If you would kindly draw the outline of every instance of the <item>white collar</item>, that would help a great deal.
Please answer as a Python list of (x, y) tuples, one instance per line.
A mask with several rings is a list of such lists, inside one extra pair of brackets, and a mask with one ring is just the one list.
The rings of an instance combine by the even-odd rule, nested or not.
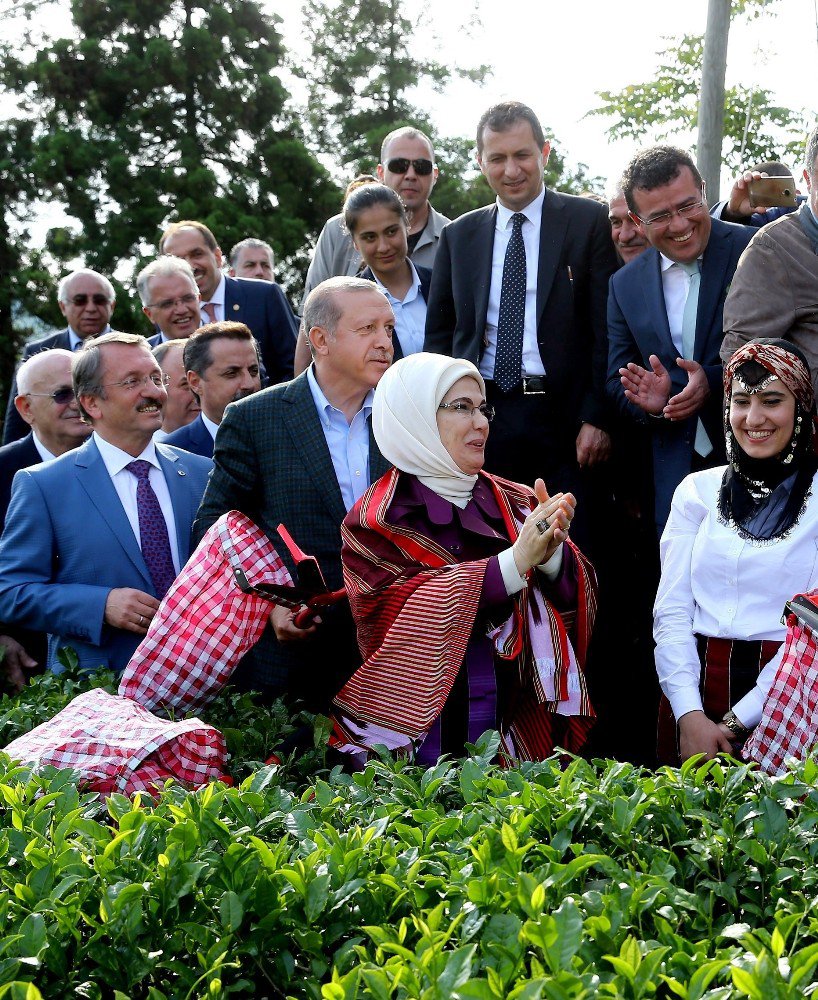
[(200, 414), (202, 421), (204, 425), (215, 441), (216, 435), (219, 425), (208, 418), (202, 410)]
[(414, 300), (420, 293), (421, 286), (419, 276), (411, 260), (407, 259), (412, 275), (412, 284), (403, 299), (399, 299), (392, 295), (372, 271), (373, 277), (377, 286), (383, 291), (390, 303), (405, 304)]
[(135, 457), (125, 452), (101, 437), (98, 432), (94, 431), (93, 438), (109, 474), (112, 478), (124, 469), (132, 462), (139, 460), (146, 461), (161, 471), (153, 439), (150, 440), (141, 454)]
[[(538, 226), (541, 222), (542, 211), (545, 195), (545, 188), (543, 187), (537, 197), (519, 212), (525, 216), (527, 220)], [(511, 219), (517, 212), (502, 205), (498, 197), (496, 201), (497, 207), (497, 229), (507, 229)]]
[(220, 274), (219, 282), (211, 298), (206, 300), (202, 299), (201, 305), (208, 303), (224, 306), (225, 296), (225, 278), (223, 274)]
[(42, 442), (36, 432), (36, 428), (32, 428), (32, 437), (34, 445), (43, 462), (47, 461), (56, 457)]

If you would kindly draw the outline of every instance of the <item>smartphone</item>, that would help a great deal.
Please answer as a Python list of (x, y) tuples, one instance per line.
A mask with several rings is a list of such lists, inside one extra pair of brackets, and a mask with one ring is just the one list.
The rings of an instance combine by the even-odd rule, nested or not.
[(795, 180), (791, 175), (782, 177), (764, 177), (750, 182), (748, 188), (749, 200), (751, 207), (793, 207), (797, 206)]

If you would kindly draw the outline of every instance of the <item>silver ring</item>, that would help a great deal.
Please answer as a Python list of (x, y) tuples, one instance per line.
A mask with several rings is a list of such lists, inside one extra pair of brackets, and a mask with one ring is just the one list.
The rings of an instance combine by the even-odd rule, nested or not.
[(144, 617), (140, 615), (139, 622), (140, 626), (143, 626), (144, 628), (144, 621), (145, 621)]
[(536, 527), (540, 534), (544, 535), (550, 528), (551, 524), (547, 518), (542, 518), (536, 522)]

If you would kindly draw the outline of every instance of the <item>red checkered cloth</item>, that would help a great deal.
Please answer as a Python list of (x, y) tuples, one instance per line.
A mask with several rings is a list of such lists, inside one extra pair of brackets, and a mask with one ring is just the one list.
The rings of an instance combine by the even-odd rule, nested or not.
[(230, 511), (214, 522), (164, 598), (145, 636), (126, 667), (119, 685), (119, 693), (152, 711), (160, 710), (186, 714), (209, 703), (224, 686), (243, 655), (259, 640), (272, 610), (270, 601), (257, 595), (244, 593), (236, 582), (235, 574), (242, 571), (251, 585), (271, 584), (292, 585), (291, 577), (266, 534), (239, 511)]
[(168, 777), (194, 788), (221, 777), (227, 756), (224, 738), (219, 731), (195, 719), (175, 721), (161, 720), (130, 700), (95, 689), (80, 695), (52, 719), (11, 743), (5, 750), (13, 759), (37, 766), (50, 765), (77, 770), (85, 787), (98, 792), (131, 794), (137, 791), (154, 792)]
[[(759, 765), (767, 773), (778, 774), (785, 770), (786, 758), (804, 759), (813, 748), (818, 737), (818, 644), (814, 632), (791, 613), (787, 618), (787, 633), (784, 654), (765, 702), (762, 717), (744, 747), (744, 755)], [(814, 602), (818, 595), (809, 595)]]

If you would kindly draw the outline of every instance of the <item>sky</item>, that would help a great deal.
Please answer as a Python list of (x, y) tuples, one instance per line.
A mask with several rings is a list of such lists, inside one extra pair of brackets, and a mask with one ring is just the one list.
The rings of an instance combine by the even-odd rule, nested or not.
[[(474, 5), (457, 0), (451, 3), (412, 5), (438, 37), (434, 57), (447, 64), (476, 65), (486, 63), (493, 68), (493, 76), (482, 86), (456, 80), (444, 94), (424, 93), (432, 119), (444, 134), (471, 135), (483, 109), (499, 100), (518, 99), (530, 105), (558, 139), (561, 151), (571, 163), (585, 162), (593, 175), (615, 178), (639, 146), (631, 142), (610, 143), (604, 134), (605, 118), (582, 119), (586, 112), (599, 104), (595, 91), (620, 89), (629, 84), (649, 80), (658, 62), (655, 52), (664, 47), (662, 36), (705, 33), (708, 0), (686, 0), (673, 4), (660, 0), (559, 0), (482, 0), (478, 11), (483, 25), (468, 39), (460, 27)], [(727, 83), (756, 84), (772, 91), (782, 106), (805, 110), (810, 121), (818, 120), (818, 44), (816, 26), (816, 0), (776, 0), (772, 12), (749, 24), (735, 19), (731, 27), (728, 51)], [(282, 30), (289, 47), (298, 50), (302, 38), (298, 3), (268, 0), (266, 6), (283, 18)], [(428, 52), (434, 45), (426, 23), (418, 31)], [(679, 144), (690, 144), (695, 136), (679, 136)]]

